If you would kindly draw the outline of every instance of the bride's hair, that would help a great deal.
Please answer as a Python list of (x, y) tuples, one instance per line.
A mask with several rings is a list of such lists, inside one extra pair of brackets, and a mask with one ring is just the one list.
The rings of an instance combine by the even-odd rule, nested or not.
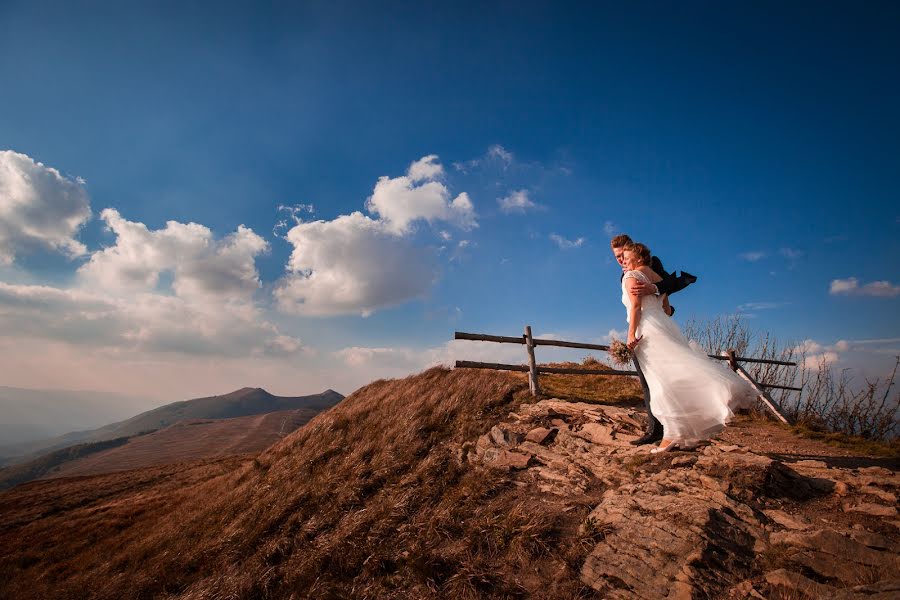
[(645, 244), (632, 242), (632, 243), (626, 245), (624, 250), (631, 252), (636, 255), (639, 264), (644, 265), (649, 265), (651, 262), (651, 253), (649, 248)]

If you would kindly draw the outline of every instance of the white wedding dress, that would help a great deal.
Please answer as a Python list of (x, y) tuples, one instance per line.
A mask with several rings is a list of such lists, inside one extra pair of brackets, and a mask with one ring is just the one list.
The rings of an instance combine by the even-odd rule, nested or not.
[[(727, 367), (727, 363), (709, 358), (701, 349), (692, 347), (682, 334), (676, 323), (664, 313), (661, 296), (646, 295), (641, 298), (641, 315), (637, 330), (637, 337), (643, 337), (634, 350), (650, 391), (650, 405), (654, 416), (661, 422), (665, 439), (691, 444), (711, 437), (722, 430), (737, 409), (749, 406), (755, 396), (754, 388)], [(626, 279), (635, 278), (650, 284), (649, 278), (639, 271), (627, 271), (622, 280), (622, 300), (628, 313), (629, 323), (631, 306), (625, 284)]]

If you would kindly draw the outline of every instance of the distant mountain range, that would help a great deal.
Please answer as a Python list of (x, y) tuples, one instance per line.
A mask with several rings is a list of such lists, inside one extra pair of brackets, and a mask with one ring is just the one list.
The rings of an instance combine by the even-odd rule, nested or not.
[(344, 396), (330, 389), (318, 394), (294, 397), (276, 396), (260, 388), (243, 388), (228, 394), (175, 402), (141, 413), (131, 418), (94, 429), (70, 432), (56, 437), (0, 447), (0, 459), (4, 459), (6, 466), (24, 463), (34, 459), (41, 455), (75, 445), (96, 443), (160, 430), (180, 421), (202, 419), (224, 419), (296, 409), (308, 409), (318, 412), (329, 408), (342, 400)]

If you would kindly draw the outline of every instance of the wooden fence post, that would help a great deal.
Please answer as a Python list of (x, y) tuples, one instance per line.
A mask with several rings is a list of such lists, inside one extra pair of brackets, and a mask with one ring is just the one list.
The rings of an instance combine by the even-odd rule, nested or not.
[(533, 396), (538, 396), (540, 393), (540, 389), (538, 379), (538, 374), (534, 349), (534, 342), (530, 325), (526, 325), (524, 335), (529, 362), (529, 387)]
[(757, 393), (759, 397), (775, 417), (783, 423), (790, 425), (789, 421), (782, 413), (781, 408), (762, 386), (742, 367), (736, 363), (736, 359), (734, 350), (727, 350), (724, 354), (727, 358), (730, 366), (734, 371), (751, 385)]

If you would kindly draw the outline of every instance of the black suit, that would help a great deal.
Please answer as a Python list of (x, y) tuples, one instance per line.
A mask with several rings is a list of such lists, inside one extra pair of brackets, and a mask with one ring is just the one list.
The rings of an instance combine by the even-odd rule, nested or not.
[[(665, 270), (659, 258), (655, 256), (651, 256), (651, 269), (663, 279), (655, 284), (659, 294), (666, 294), (670, 295), (682, 290), (689, 285), (695, 282), (698, 278), (682, 270), (681, 275), (676, 275), (675, 272), (669, 273)], [(620, 279), (624, 276), (624, 271)]]
[[(680, 276), (666, 272), (659, 258), (652, 255), (650, 268), (663, 279), (655, 284), (660, 294), (672, 294), (678, 292), (697, 280), (695, 276), (682, 271)], [(638, 361), (637, 356), (633, 356), (633, 363), (638, 374), (642, 387), (645, 407), (648, 417), (648, 428), (643, 437), (654, 439), (662, 439), (663, 433), (662, 424), (653, 416), (650, 404), (650, 391)]]

